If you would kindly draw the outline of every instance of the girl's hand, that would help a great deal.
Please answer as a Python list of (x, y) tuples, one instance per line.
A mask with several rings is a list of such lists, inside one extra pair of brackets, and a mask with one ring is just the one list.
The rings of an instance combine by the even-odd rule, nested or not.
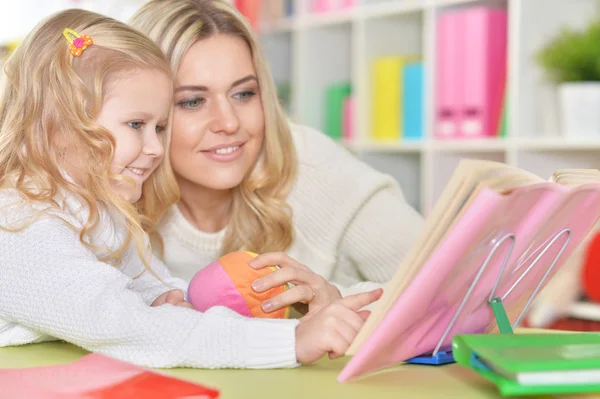
[(279, 269), (254, 281), (251, 285), (255, 292), (263, 292), (275, 287), (290, 283), (296, 286), (262, 303), (263, 310), (268, 313), (284, 307), (300, 303), (308, 304), (308, 311), (316, 311), (342, 298), (339, 290), (320, 275), (313, 272), (306, 266), (300, 263), (281, 252), (267, 253), (257, 256), (248, 264), (255, 269), (260, 269), (265, 267), (278, 265)]
[(182, 290), (176, 289), (164, 293), (154, 300), (151, 306), (155, 307), (163, 305), (167, 303), (176, 306), (185, 307), (193, 309), (193, 306), (189, 302), (185, 301), (185, 296)]
[(343, 357), (370, 313), (369, 311), (358, 311), (363, 307), (379, 299), (383, 292), (382, 288), (372, 291), (345, 297), (317, 312), (310, 311), (307, 315), (300, 319), (300, 323), (296, 328), (296, 351), (297, 361), (302, 364), (308, 364), (316, 361), (327, 353), (330, 359)]

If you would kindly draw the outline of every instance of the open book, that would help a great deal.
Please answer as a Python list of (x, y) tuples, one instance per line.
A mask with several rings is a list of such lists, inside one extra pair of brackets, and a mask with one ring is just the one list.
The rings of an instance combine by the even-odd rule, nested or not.
[[(516, 167), (496, 162), (477, 160), (462, 160), (458, 166), (425, 224), (423, 231), (391, 280), (384, 289), (384, 293), (347, 352), (352, 358), (337, 380), (343, 381), (424, 354), (451, 346), (452, 337), (458, 333), (494, 332), (494, 315), (487, 305), (490, 294), (502, 297), (508, 315), (514, 319), (530, 298), (540, 281), (554, 273), (600, 218), (600, 170), (557, 170), (549, 181)], [(495, 246), (494, 255), (483, 274), (479, 273), (482, 265)], [(450, 331), (446, 331), (456, 313), (460, 313)], [(559, 258), (549, 274), (544, 275), (555, 258)], [(477, 277), (475, 290), (468, 290)], [(469, 291), (470, 299), (460, 306)], [(502, 240), (512, 233), (512, 240)]]

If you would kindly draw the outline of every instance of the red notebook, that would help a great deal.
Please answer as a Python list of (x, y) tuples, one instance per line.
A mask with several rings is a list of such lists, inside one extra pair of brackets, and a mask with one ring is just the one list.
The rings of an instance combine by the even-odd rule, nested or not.
[(74, 362), (64, 365), (16, 369), (0, 369), (0, 385), (3, 397), (47, 399), (125, 399), (133, 398), (156, 399), (213, 399), (219, 397), (219, 391), (193, 383), (181, 380), (153, 371), (98, 354), (89, 354)]

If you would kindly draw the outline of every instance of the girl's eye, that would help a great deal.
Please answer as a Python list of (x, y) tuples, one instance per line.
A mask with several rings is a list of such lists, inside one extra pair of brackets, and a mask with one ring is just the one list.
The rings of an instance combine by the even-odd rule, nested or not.
[(165, 131), (166, 127), (163, 125), (157, 125), (156, 128), (156, 133), (159, 134)]
[(200, 107), (205, 101), (205, 99), (201, 97), (191, 99), (182, 101), (177, 104), (179, 106), (183, 108), (190, 109), (194, 109)]
[(135, 122), (128, 122), (128, 125), (132, 128), (136, 130), (139, 130), (143, 126), (143, 122), (137, 121)]
[(257, 94), (255, 93), (257, 92), (250, 90), (246, 91), (245, 91), (235, 94), (235, 96), (238, 100), (243, 101), (248, 101)]

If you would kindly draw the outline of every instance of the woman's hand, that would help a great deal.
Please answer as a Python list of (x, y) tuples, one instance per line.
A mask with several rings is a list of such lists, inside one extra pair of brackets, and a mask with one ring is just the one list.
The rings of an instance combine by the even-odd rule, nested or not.
[(152, 304), (153, 307), (160, 306), (168, 303), (175, 306), (185, 307), (193, 309), (193, 306), (189, 302), (185, 301), (185, 297), (184, 292), (178, 289), (174, 289), (176, 290), (171, 290), (164, 293), (155, 299)]
[(290, 283), (296, 286), (262, 303), (263, 310), (268, 313), (284, 307), (300, 303), (308, 304), (308, 311), (316, 311), (340, 299), (341, 295), (338, 289), (327, 281), (324, 277), (311, 271), (308, 267), (298, 262), (281, 252), (261, 254), (248, 263), (252, 268), (259, 269), (270, 266), (279, 266), (279, 269), (254, 281), (251, 287), (257, 292), (263, 292), (275, 287)]
[(311, 311), (305, 316), (300, 319), (300, 323), (296, 328), (296, 351), (297, 361), (302, 364), (308, 364), (316, 361), (326, 354), (332, 359), (344, 356), (349, 347), (362, 327), (370, 312), (358, 310), (381, 298), (382, 288), (376, 290), (348, 296), (336, 302), (325, 307), (319, 311)]

